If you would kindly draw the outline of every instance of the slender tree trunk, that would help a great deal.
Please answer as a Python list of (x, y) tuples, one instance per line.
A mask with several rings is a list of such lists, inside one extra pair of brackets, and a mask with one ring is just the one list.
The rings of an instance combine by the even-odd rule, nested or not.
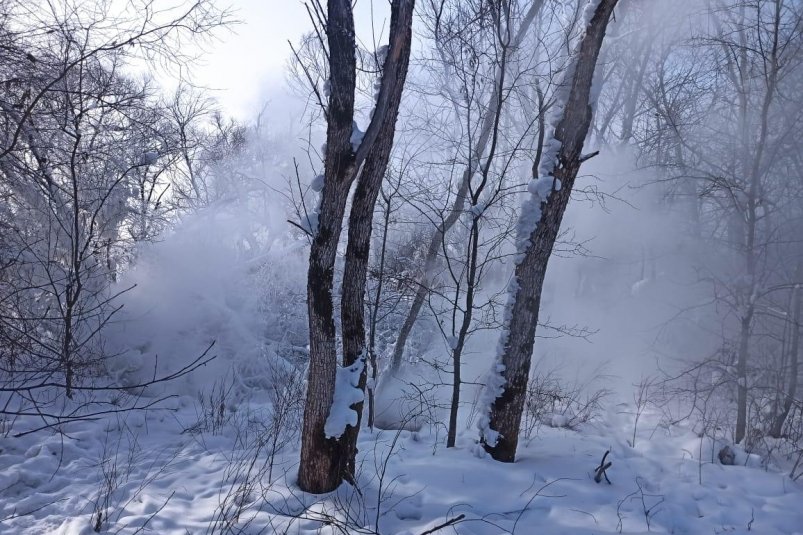
[[(800, 284), (796, 284), (793, 293), (793, 306), (791, 328), (791, 341), (788, 355), (789, 359), (788, 385), (782, 406), (781, 412), (777, 416), (772, 428), (770, 435), (775, 438), (781, 438), (784, 425), (791, 411), (797, 392), (799, 369), (799, 360), (801, 325), (801, 302), (802, 300)], [(802, 271), (798, 269), (798, 274)]]
[(368, 388), (368, 398), (369, 404), (368, 425), (373, 431), (375, 415), (375, 389), (378, 373), (378, 366), (375, 348), (376, 334), (378, 319), (378, 315), (384, 281), (384, 270), (387, 248), (387, 242), (391, 210), (391, 197), (383, 195), (384, 199), (386, 203), (384, 212), (382, 237), (378, 270), (379, 277), (370, 316), (370, 324), (368, 350), (372, 386)]
[[(582, 158), (581, 153), (591, 120), (590, 93), (594, 70), (607, 26), (617, 0), (594, 0), (596, 7), (574, 58), (569, 59), (574, 65), (573, 76), (565, 82), (570, 89), (561, 118), (556, 126), (554, 136), (560, 143), (557, 160), (552, 170), (553, 190), (546, 201), (533, 199), (532, 203), (539, 203), (541, 214), (533, 230), (523, 237), (527, 242), (521, 261), (517, 262), (511, 291), (513, 300), (507, 314), (510, 322), (501, 340), (500, 367), (493, 370), (493, 374), (501, 374), (504, 381), (500, 392), (490, 391), (495, 398), (491, 404), (487, 424), (489, 429), (483, 431), (483, 446), (497, 461), (514, 462), (525, 398), (543, 284), (547, 266)], [(524, 206), (523, 210), (539, 208), (530, 204)], [(556, 180), (561, 180), (561, 187), (557, 188)]]
[(459, 409), (462, 380), (462, 364), (461, 360), (472, 319), (477, 278), (479, 239), (479, 222), (477, 216), (473, 220), (470, 234), (469, 267), (466, 290), (465, 309), (458, 333), (457, 342), (452, 352), (453, 374), (453, 381), (447, 439), (447, 447), (454, 447), (456, 443), (457, 423)]
[(747, 383), (747, 365), (753, 313), (753, 308), (751, 305), (740, 322), (740, 328), (739, 347), (737, 357), (737, 417), (735, 435), (734, 439), (736, 443), (740, 443), (746, 435), (747, 413), (748, 388)]
[[(343, 341), (343, 366), (349, 366), (360, 358), (365, 359), (365, 288), (375, 205), (387, 168), (394, 139), (395, 127), (410, 56), (414, 0), (394, 0), (393, 4), (390, 30), (391, 40), (383, 71), (380, 99), (386, 99), (383, 120), (360, 173), (350, 212), (348, 238), (343, 279), (341, 307), (341, 329)], [(363, 402), (354, 404), (353, 408), (357, 413), (357, 424), (347, 428), (340, 440), (344, 454), (348, 459), (348, 471), (350, 478), (354, 477), (357, 440), (362, 416)], [(367, 377), (367, 366), (363, 366), (358, 387), (364, 391)]]
[(651, 45), (652, 41), (648, 41), (636, 71), (631, 77), (629, 81), (629, 85), (625, 99), (622, 120), (622, 132), (620, 137), (622, 142), (629, 142), (633, 135), (633, 125), (635, 120), (638, 97), (641, 91), (642, 86), (647, 67), (651, 58)]

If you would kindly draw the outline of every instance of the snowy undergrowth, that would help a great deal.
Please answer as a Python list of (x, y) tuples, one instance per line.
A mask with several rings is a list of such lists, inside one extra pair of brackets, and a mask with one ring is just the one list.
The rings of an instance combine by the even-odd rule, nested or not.
[[(217, 358), (196, 372), (170, 384), (170, 393), (193, 395), (225, 376), (235, 383), (234, 396), (241, 398), (268, 388), (273, 384), (271, 367), (284, 360), (292, 360), (306, 345), (306, 321), (303, 302), (305, 263), (303, 242), (289, 238), (285, 232), (274, 232), (270, 221), (254, 220), (249, 212), (238, 213), (238, 206), (214, 206), (189, 216), (160, 242), (140, 247), (136, 264), (118, 283), (120, 289), (132, 288), (117, 300), (123, 307), (104, 332), (107, 353), (117, 355), (106, 360), (107, 372), (121, 385), (142, 383), (157, 375), (174, 373), (200, 355), (214, 342), (210, 354)], [(165, 389), (151, 388), (144, 395), (161, 395)]]
[[(304, 495), (294, 485), (298, 456), (297, 439), (271, 451), (268, 434), (258, 432), (255, 422), (265, 421), (271, 407), (257, 405), (243, 406), (220, 434), (183, 432), (195, 419), (193, 399), (182, 397), (174, 412), (162, 411), (103, 421), (76, 423), (66, 428), (67, 434), (0, 439), (3, 494), (0, 503), (0, 533), (76, 535), (94, 533), (99, 509), (103, 510), (101, 533), (195, 534), (200, 533), (354, 533), (419, 534), (452, 520), (445, 533), (477, 534), (534, 533), (578, 535), (608, 533), (759, 533), (769, 535), (803, 533), (803, 487), (772, 467), (765, 469), (746, 456), (746, 465), (721, 466), (711, 445), (683, 426), (662, 426), (656, 413), (641, 415), (635, 449), (629, 445), (633, 424), (632, 407), (617, 405), (595, 424), (582, 426), (577, 431), (543, 426), (536, 437), (521, 447), (517, 463), (503, 464), (473, 455), (474, 433), (467, 430), (454, 449), (444, 449), (428, 431), (361, 432), (358, 463), (360, 494), (348, 485), (326, 496)], [(608, 472), (612, 484), (593, 482), (594, 471), (606, 450), (613, 465)]]

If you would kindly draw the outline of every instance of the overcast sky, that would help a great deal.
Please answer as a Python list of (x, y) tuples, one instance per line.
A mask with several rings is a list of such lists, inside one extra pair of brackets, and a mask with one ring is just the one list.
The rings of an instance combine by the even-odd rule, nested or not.
[[(212, 89), (225, 112), (243, 120), (252, 119), (266, 100), (281, 100), (287, 96), (287, 91), (284, 72), (290, 53), (288, 40), (297, 43), (302, 34), (313, 29), (301, 0), (228, 0), (235, 17), (240, 23), (218, 33), (218, 39), (204, 46), (207, 52), (199, 65), (193, 68), (193, 77), (197, 83)], [(377, 34), (388, 25), (388, 2), (384, 0), (358, 0), (355, 9), (355, 23), (358, 35), (364, 39), (371, 39), (371, 12), (373, 7), (375, 30)], [(226, 5), (226, 0), (220, 0), (220, 5)]]

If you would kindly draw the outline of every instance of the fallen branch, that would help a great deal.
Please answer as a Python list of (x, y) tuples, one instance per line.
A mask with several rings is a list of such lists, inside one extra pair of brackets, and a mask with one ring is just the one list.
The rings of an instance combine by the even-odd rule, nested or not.
[(462, 513), (457, 516), (433, 528), (421, 533), (420, 535), (428, 535), (436, 532), (444, 528), (457, 523), (461, 521), (465, 518), (465, 514)]
[(596, 483), (600, 483), (603, 477), (604, 477), (607, 483), (611, 484), (606, 472), (612, 465), (611, 460), (606, 463), (606, 459), (610, 452), (608, 449), (603, 456), (599, 466), (596, 469), (594, 479)]

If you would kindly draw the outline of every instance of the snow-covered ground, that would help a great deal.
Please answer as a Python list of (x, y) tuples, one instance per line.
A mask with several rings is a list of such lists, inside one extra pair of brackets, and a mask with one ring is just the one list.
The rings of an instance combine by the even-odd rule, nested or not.
[[(673, 533), (678, 534), (754, 533), (767, 535), (803, 533), (803, 483), (792, 481), (776, 467), (764, 468), (757, 457), (738, 455), (739, 466), (722, 466), (716, 459), (716, 447), (681, 426), (660, 426), (657, 415), (641, 415), (635, 449), (628, 444), (633, 432), (633, 416), (625, 405), (612, 406), (599, 420), (576, 431), (542, 426), (530, 441), (522, 441), (517, 463), (501, 464), (478, 454), (473, 429), (465, 430), (454, 450), (443, 447), (443, 434), (363, 430), (359, 448), (359, 493), (346, 483), (337, 492), (323, 496), (304, 495), (293, 485), (299, 448), (295, 440), (271, 460), (270, 452), (283, 444), (270, 441), (268, 406), (245, 406), (216, 420), (214, 411), (205, 414), (191, 397), (180, 398), (174, 409), (65, 426), (64, 434), (42, 433), (0, 440), (0, 534), (90, 534), (98, 524), (102, 533), (198, 534), (203, 533), (340, 533), (424, 534), (445, 523), (438, 533), (485, 534), (511, 533), (528, 534)], [(608, 473), (612, 484), (593, 482), (594, 471), (606, 449), (613, 464)]]

